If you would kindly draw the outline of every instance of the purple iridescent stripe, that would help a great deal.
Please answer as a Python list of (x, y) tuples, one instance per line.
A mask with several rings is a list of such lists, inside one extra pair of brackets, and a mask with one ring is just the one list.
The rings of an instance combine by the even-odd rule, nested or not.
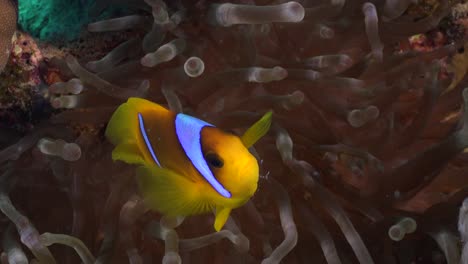
[(156, 156), (153, 148), (146, 133), (146, 130), (144, 125), (144, 121), (142, 116), (141, 113), (138, 113), (139, 125), (140, 130), (141, 134), (144, 139), (146, 145), (153, 159), (159, 167), (161, 167), (160, 163)]
[(230, 191), (229, 193), (214, 176), (203, 156), (201, 142), (201, 131), (203, 127), (208, 126), (214, 127), (213, 125), (196, 118), (180, 113), (176, 115), (175, 123), (176, 133), (179, 141), (188, 158), (199, 172), (218, 193), (227, 198), (231, 197)]

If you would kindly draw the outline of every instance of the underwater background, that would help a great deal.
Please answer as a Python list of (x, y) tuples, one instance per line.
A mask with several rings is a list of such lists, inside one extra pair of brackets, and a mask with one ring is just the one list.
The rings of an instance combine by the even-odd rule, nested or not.
[[(99, 263), (287, 263), (468, 264), (468, 150), (468, 54), (467, 48), (468, 2), (463, 0), (240, 0), (234, 1), (176, 0), (0, 0), (0, 203), (0, 264)], [(197, 117), (233, 134), (241, 135), (268, 111), (273, 111), (269, 132), (249, 149), (258, 161), (260, 176), (255, 194), (245, 205), (233, 210), (223, 229), (217, 233), (213, 228), (214, 215), (210, 213), (180, 217), (169, 217), (149, 208), (136, 180), (136, 166), (112, 159), (113, 146), (105, 134), (107, 124), (117, 107), (132, 97), (144, 98), (176, 112)]]

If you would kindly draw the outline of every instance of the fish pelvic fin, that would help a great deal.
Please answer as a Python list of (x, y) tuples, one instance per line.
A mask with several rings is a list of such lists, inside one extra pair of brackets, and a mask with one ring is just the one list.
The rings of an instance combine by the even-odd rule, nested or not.
[(197, 184), (189, 179), (170, 170), (153, 165), (141, 166), (137, 168), (137, 174), (139, 186), (150, 208), (168, 216), (183, 216), (194, 215), (208, 212), (213, 210), (214, 206), (205, 197)]
[(229, 216), (232, 209), (232, 208), (217, 206), (216, 209), (215, 213), (215, 217), (214, 228), (217, 232), (221, 230), (225, 224)]
[(241, 140), (246, 148), (248, 148), (255, 144), (258, 140), (266, 134), (270, 128), (272, 119), (272, 111), (269, 111), (263, 115), (261, 119), (256, 122), (242, 135)]

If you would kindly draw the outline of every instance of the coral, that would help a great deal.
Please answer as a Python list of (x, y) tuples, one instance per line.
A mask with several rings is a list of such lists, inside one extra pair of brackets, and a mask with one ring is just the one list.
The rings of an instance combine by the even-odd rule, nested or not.
[(37, 115), (42, 116), (46, 111), (47, 107), (43, 108), (43, 106), (46, 102), (41, 89), (41, 80), (40, 63), (43, 59), (43, 55), (35, 41), (32, 37), (25, 33), (17, 32), (14, 38), (13, 46), (9, 62), (4, 70), (0, 75), (2, 81), (0, 84), (0, 118), (2, 127), (12, 127), (21, 131), (25, 131), (31, 128), (31, 124)]
[[(467, 250), (458, 246), (457, 220), (461, 238), (466, 248), (466, 204), (462, 202), (468, 194), (466, 151), (468, 144), (468, 93), (466, 73), (466, 17), (462, 1), (326, 1), (289, 1), (255, 0), (224, 1), (98, 0), (80, 22), (76, 17), (66, 22), (90, 23), (79, 42), (68, 45), (54, 58), (34, 57), (42, 65), (47, 88), (44, 96), (55, 110), (51, 116), (38, 119), (25, 135), (12, 130), (0, 130), (5, 137), (0, 153), (0, 231), (2, 242), (3, 260), (33, 258), (42, 263), (206, 263), (456, 263), (467, 258)], [(170, 218), (149, 210), (136, 184), (133, 166), (110, 160), (112, 147), (102, 134), (114, 109), (130, 97), (142, 97), (164, 105), (174, 111), (196, 116), (238, 135), (265, 112), (273, 110), (273, 122), (270, 132), (250, 150), (259, 161), (261, 174), (258, 191), (246, 205), (233, 211), (223, 231), (212, 233), (213, 215)], [(102, 20), (98, 16), (110, 6), (128, 7), (129, 13)], [(14, 67), (11, 83), (22, 78), (20, 61), (8, 67)], [(58, 243), (68, 247), (48, 246)]]
[[(93, 1), (52, 0), (48, 1), (34, 0), (29, 1), (20, 1), (19, 10), (19, 23), (22, 29), (28, 32), (35, 37), (47, 41), (70, 41), (78, 38), (82, 30), (83, 26), (91, 22), (93, 18), (88, 15), (93, 5)], [(102, 19), (109, 17), (110, 11), (99, 17)]]
[(13, 35), (16, 30), (17, 17), (17, 13), (16, 6), (11, 0), (2, 0), (0, 3), (0, 20), (3, 24), (0, 30), (0, 72), (3, 70), (8, 60), (11, 49), (11, 44)]

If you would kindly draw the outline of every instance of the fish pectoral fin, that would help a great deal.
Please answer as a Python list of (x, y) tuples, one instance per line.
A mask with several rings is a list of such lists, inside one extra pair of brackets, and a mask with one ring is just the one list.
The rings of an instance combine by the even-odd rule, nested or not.
[(202, 193), (200, 192), (196, 183), (183, 176), (176, 173), (171, 170), (159, 167), (155, 165), (137, 167), (137, 175), (140, 189), (148, 204), (151, 208), (158, 211), (167, 216), (185, 216), (199, 214), (211, 211), (213, 206), (205, 199)]
[(232, 208), (217, 206), (216, 209), (215, 214), (215, 218), (214, 227), (217, 232), (221, 230), (225, 224), (229, 216), (232, 209)]
[(130, 164), (138, 164), (142, 165), (146, 163), (145, 162), (143, 156), (140, 151), (138, 146), (135, 143), (131, 142), (125, 142), (127, 143), (122, 143), (117, 145), (112, 152), (112, 157), (113, 161), (118, 160), (126, 162)]
[(262, 116), (262, 118), (255, 123), (242, 135), (241, 140), (243, 142), (244, 146), (248, 148), (255, 144), (258, 140), (266, 134), (270, 128), (271, 124), (272, 116), (272, 111), (268, 112)]

